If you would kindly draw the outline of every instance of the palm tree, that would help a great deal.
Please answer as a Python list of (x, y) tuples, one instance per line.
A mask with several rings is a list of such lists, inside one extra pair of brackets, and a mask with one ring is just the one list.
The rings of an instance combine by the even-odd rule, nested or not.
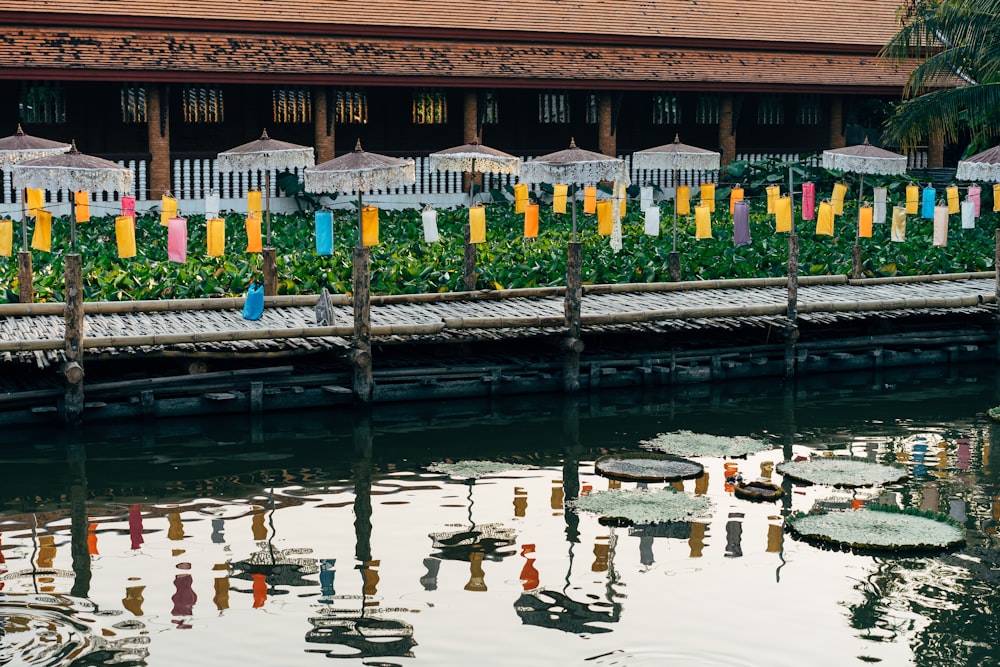
[(907, 0), (899, 15), (901, 28), (882, 50), (882, 56), (899, 62), (905, 59), (915, 59), (920, 62), (911, 72), (903, 94), (904, 99), (886, 124), (886, 139), (905, 148), (916, 146), (934, 135), (954, 144), (965, 133), (971, 138), (970, 150), (974, 152), (992, 144), (995, 137), (1000, 136), (1000, 0)]

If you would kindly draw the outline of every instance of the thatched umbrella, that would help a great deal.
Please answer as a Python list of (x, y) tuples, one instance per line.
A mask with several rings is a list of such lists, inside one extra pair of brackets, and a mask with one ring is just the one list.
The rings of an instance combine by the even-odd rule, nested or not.
[(957, 165), (956, 179), (966, 181), (985, 181), (1000, 182), (1000, 146), (996, 146), (959, 161)]
[[(520, 170), (520, 158), (490, 147), (485, 146), (474, 141), (470, 143), (429, 154), (429, 166), (432, 170), (476, 174), (506, 174), (517, 175)], [(474, 197), (474, 183), (470, 188), (470, 202)]]

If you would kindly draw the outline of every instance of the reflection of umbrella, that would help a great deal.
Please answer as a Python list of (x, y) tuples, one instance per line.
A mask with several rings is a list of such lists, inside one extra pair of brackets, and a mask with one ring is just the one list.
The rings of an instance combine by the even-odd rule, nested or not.
[[(60, 190), (98, 192), (104, 191), (126, 193), (131, 190), (133, 177), (131, 170), (111, 161), (81, 153), (76, 149), (75, 141), (68, 152), (43, 157), (18, 163), (13, 168), (14, 182), (21, 188), (32, 188), (56, 191)], [(71, 211), (71, 251), (76, 252), (76, 224), (75, 213)], [(75, 208), (74, 198), (70, 196), (70, 200)]]
[(867, 136), (862, 144), (842, 148), (825, 150), (822, 155), (822, 168), (858, 174), (860, 178), (858, 198), (859, 220), (858, 234), (853, 255), (853, 278), (860, 278), (860, 212), (865, 175), (901, 175), (906, 173), (908, 157), (870, 145)]
[(277, 140), (270, 138), (264, 129), (261, 138), (217, 154), (216, 168), (219, 173), (241, 172), (265, 170), (265, 204), (267, 245), (271, 246), (271, 231), (269, 206), (270, 192), (270, 180), (272, 171), (311, 167), (315, 162), (313, 148)]
[[(449, 171), (474, 174), (479, 173), (509, 174), (516, 175), (520, 170), (520, 158), (483, 145), (476, 142), (470, 143), (429, 154), (429, 166), (432, 170), (441, 171)], [(474, 197), (474, 184), (470, 189), (470, 199)]]
[[(632, 157), (632, 166), (638, 169), (672, 171), (689, 170), (708, 171), (720, 169), (721, 153), (684, 144), (679, 141), (679, 134), (675, 134), (675, 140), (671, 143), (635, 152)], [(673, 235), (673, 252), (677, 253), (677, 202), (675, 193), (674, 206)], [(678, 179), (675, 174), (673, 181), (676, 189)]]
[(463, 481), (469, 488), (467, 499), (469, 504), (467, 510), (469, 526), (463, 527), (456, 531), (439, 532), (430, 534), (434, 548), (441, 552), (433, 555), (437, 558), (470, 561), (474, 552), (500, 560), (514, 552), (513, 551), (503, 552), (499, 550), (513, 545), (516, 540), (516, 533), (511, 529), (495, 523), (477, 525), (473, 518), (473, 489), (476, 478), (470, 478)]
[(1000, 181), (1000, 146), (996, 146), (959, 161), (957, 167), (956, 176), (957, 180), (972, 181), (991, 181), (996, 182)]

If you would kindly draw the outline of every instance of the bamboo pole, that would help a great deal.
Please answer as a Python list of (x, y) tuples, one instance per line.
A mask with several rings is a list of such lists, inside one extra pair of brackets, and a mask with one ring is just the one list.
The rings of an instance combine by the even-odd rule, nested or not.
[(476, 288), (477, 276), (477, 251), (476, 244), (471, 242), (471, 225), (467, 224), (463, 226), (464, 238), (463, 267), (463, 284), (465, 291), (474, 291)]
[(68, 425), (76, 425), (81, 421), (84, 408), (83, 328), (84, 322), (82, 276), (82, 256), (74, 252), (67, 255), (65, 259), (65, 287), (66, 291), (64, 352), (66, 361), (63, 372), (66, 380), (65, 397), (64, 420)]

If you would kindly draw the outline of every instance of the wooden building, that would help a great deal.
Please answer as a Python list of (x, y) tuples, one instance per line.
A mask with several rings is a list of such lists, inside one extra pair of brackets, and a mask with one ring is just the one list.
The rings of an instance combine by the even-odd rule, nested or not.
[[(214, 154), (258, 137), (263, 128), (281, 140), (315, 146), (319, 162), (353, 148), (358, 138), (368, 150), (399, 155), (421, 155), (476, 139), (514, 154), (532, 156), (567, 147), (572, 136), (580, 146), (618, 156), (671, 141), (678, 132), (683, 142), (722, 150), (725, 162), (746, 155), (799, 153), (860, 142), (867, 134), (876, 142), (888, 102), (899, 98), (909, 68), (878, 59), (877, 53), (896, 29), (900, 0), (581, 0), (533, 0), (511, 3), (482, 0), (169, 0), (159, 3), (136, 0), (0, 1), (0, 77), (5, 94), (0, 102), (0, 127), (13, 131), (19, 121), (28, 133), (64, 141), (75, 139), (81, 151), (142, 166), (136, 194), (152, 199), (177, 186), (179, 165), (203, 161), (206, 179)], [(931, 147), (927, 166), (940, 166), (942, 147)]]

